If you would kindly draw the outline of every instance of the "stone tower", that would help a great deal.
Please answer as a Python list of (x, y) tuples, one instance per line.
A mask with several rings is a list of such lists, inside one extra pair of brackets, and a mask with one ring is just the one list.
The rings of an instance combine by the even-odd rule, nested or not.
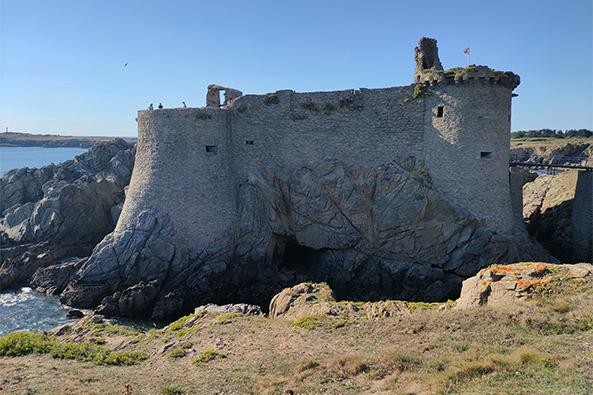
[(471, 65), (465, 68), (455, 68), (444, 71), (440, 63), (435, 39), (422, 38), (416, 48), (416, 70), (414, 76), (417, 90), (424, 98), (426, 112), (424, 130), (425, 157), (435, 184), (436, 188), (464, 206), (480, 218), (484, 219), (501, 234), (510, 234), (513, 222), (509, 183), (510, 132), (512, 91), (520, 82), (519, 77), (513, 73), (496, 71), (486, 66)]
[(432, 38), (422, 37), (419, 42), (417, 47), (415, 47), (415, 63), (414, 82), (420, 82), (422, 78), (422, 72), (425, 70), (443, 70), (438, 53), (437, 40)]

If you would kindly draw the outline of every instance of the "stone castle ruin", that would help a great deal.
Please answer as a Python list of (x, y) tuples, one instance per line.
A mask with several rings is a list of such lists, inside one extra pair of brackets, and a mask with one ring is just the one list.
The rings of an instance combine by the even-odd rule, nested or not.
[[(136, 161), (125, 204), (115, 231), (101, 242), (64, 293), (61, 300), (80, 307), (95, 307), (107, 314), (163, 317), (180, 313), (203, 303), (253, 302), (263, 304), (280, 289), (304, 281), (327, 281), (340, 297), (369, 300), (386, 297), (433, 301), (456, 297), (461, 281), (491, 263), (515, 260), (522, 253), (512, 239), (514, 222), (509, 181), (509, 140), (512, 91), (520, 83), (517, 75), (480, 66), (442, 70), (435, 39), (422, 38), (415, 52), (414, 84), (409, 86), (305, 93), (284, 90), (262, 95), (252, 95), (218, 85), (208, 86), (207, 107), (142, 111), (138, 113), (138, 140)], [(220, 91), (225, 91), (225, 103), (220, 103)]]

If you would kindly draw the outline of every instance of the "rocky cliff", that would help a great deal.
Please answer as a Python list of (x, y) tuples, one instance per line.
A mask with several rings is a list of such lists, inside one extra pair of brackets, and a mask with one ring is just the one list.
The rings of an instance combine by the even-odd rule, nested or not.
[(122, 140), (97, 145), (74, 160), (38, 169), (11, 170), (0, 181), (2, 259), (0, 263), (0, 288), (26, 283), (46, 292), (60, 294), (65, 303), (81, 307), (95, 308), (104, 314), (161, 318), (178, 314), (206, 302), (226, 303), (241, 301), (266, 305), (272, 296), (283, 288), (304, 281), (328, 281), (339, 299), (374, 300), (384, 298), (437, 301), (457, 297), (463, 280), (491, 263), (550, 257), (528, 238), (519, 222), (513, 240), (496, 234), (463, 208), (449, 201), (436, 191), (423, 163), (412, 158), (378, 167), (349, 166), (337, 161), (329, 161), (315, 169), (305, 168), (295, 169), (273, 168), (253, 175), (238, 188), (240, 218), (231, 245), (216, 241), (195, 254), (174, 244), (175, 229), (166, 217), (146, 210), (120, 232), (112, 232), (119, 214), (134, 163), (134, 149)]
[[(573, 215), (579, 172), (575, 171), (566, 171), (556, 175), (545, 175), (537, 177), (534, 181), (527, 183), (523, 190), (524, 199), (523, 214), (529, 233), (535, 237), (552, 255), (565, 262), (577, 262), (591, 259), (589, 254), (583, 254), (577, 246), (579, 242), (579, 230), (575, 223)], [(589, 191), (589, 201), (593, 191)], [(589, 247), (584, 249), (590, 251)], [(584, 174), (579, 175), (584, 178)], [(579, 197), (583, 200), (583, 196)]]
[(522, 161), (541, 163), (570, 164), (583, 164), (586, 162), (592, 163), (593, 159), (593, 145), (587, 139), (575, 142), (560, 142), (548, 144), (546, 143), (539, 144), (535, 143), (514, 143), (511, 149), (511, 158), (518, 159)]
[(59, 165), (52, 165), (37, 169), (24, 168), (9, 171), (0, 180), (0, 289), (28, 281), (38, 268), (54, 264), (65, 258), (76, 256), (84, 257), (89, 255), (95, 245), (114, 228), (124, 197), (124, 188), (129, 182), (134, 162), (134, 149), (124, 141), (118, 139), (110, 142), (100, 143), (94, 146), (87, 152)]
[(457, 296), (463, 280), (493, 262), (507, 262), (529, 257), (528, 238), (518, 243), (496, 234), (462, 208), (448, 201), (433, 188), (423, 163), (411, 159), (378, 167), (348, 166), (332, 160), (316, 168), (285, 169), (273, 168), (253, 176), (238, 189), (240, 218), (231, 246), (217, 240), (195, 254), (174, 244), (175, 230), (167, 217), (146, 210), (122, 230), (109, 235), (100, 242), (62, 294), (62, 300), (71, 305), (88, 308), (98, 306), (102, 313), (115, 315), (164, 317), (186, 311), (205, 302), (226, 303), (240, 301), (265, 305), (273, 295), (284, 287), (304, 281), (328, 281), (338, 297), (370, 300), (391, 297), (410, 300), (441, 300)]

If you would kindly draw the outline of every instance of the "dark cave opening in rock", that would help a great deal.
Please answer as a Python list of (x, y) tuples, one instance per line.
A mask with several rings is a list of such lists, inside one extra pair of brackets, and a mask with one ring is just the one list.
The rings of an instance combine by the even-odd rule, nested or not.
[(234, 284), (226, 284), (221, 280), (219, 290), (207, 296), (202, 295), (197, 299), (188, 298), (183, 307), (182, 315), (191, 313), (195, 307), (209, 303), (219, 304), (248, 303), (260, 306), (264, 313), (268, 313), (271, 299), (283, 290), (304, 282), (326, 282), (332, 290), (337, 301), (370, 302), (389, 300), (398, 300), (412, 302), (442, 302), (458, 299), (463, 278), (438, 268), (412, 261), (391, 262), (383, 258), (370, 255), (366, 256), (352, 249), (311, 248), (285, 236), (276, 236), (270, 252), (270, 260), (254, 261), (246, 276), (237, 278)]
[(279, 266), (283, 269), (305, 274), (314, 269), (320, 258), (321, 250), (316, 250), (312, 248), (293, 243), (287, 243), (284, 247), (284, 253)]
[(363, 258), (357, 257), (357, 263), (352, 262), (352, 251), (344, 250), (334, 250), (327, 248), (316, 249), (300, 244), (291, 238), (278, 241), (274, 254), (274, 266), (281, 274), (282, 284), (278, 284), (277, 291), (306, 281), (317, 282), (326, 282), (334, 292), (337, 301), (376, 301), (392, 299), (416, 302), (444, 302), (450, 299), (454, 300), (459, 296), (461, 288), (461, 278), (424, 265), (410, 263), (395, 271), (380, 259), (370, 256)]

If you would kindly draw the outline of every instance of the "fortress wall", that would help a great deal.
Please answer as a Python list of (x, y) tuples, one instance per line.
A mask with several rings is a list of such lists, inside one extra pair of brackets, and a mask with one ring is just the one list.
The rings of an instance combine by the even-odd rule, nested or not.
[[(371, 166), (388, 163), (395, 159), (411, 156), (423, 157), (423, 106), (421, 100), (411, 101), (404, 100), (411, 95), (411, 87), (354, 90), (312, 93), (296, 93), (292, 91), (280, 91), (272, 96), (243, 96), (233, 104), (232, 117), (232, 135), (238, 174), (243, 176), (266, 168), (280, 166), (292, 167), (311, 166), (324, 160), (337, 159), (352, 164)], [(245, 141), (253, 141), (253, 145), (247, 145)]]
[[(510, 123), (511, 89), (479, 80), (471, 80), (455, 85), (439, 85), (429, 89), (426, 99), (425, 138), (424, 142), (429, 169), (436, 188), (450, 197), (454, 201), (466, 207), (478, 217), (487, 220), (494, 229), (503, 234), (510, 234), (512, 227), (512, 214), (508, 166), (510, 147), (509, 135)], [(437, 117), (438, 106), (443, 106), (443, 117)]]
[[(121, 231), (127, 223), (132, 223), (142, 210), (151, 208), (168, 215), (176, 226), (177, 239), (186, 246), (203, 247), (219, 236), (230, 236), (229, 230), (235, 215), (235, 192), (230, 163), (232, 159), (232, 146), (230, 141), (228, 112), (217, 109), (166, 109), (138, 112), (138, 137), (136, 163), (122, 213), (115, 231)], [(206, 146), (215, 146), (216, 152), (206, 152)]]
[[(340, 160), (352, 165), (377, 166), (411, 156), (427, 160), (430, 173), (437, 188), (503, 233), (509, 233), (512, 223), (508, 168), (511, 89), (471, 81), (460, 85), (444, 85), (430, 89), (430, 94), (412, 98), (412, 86), (381, 89), (368, 89), (310, 93), (282, 91), (267, 95), (249, 95), (238, 98), (229, 108), (196, 108), (143, 111), (138, 112), (138, 142), (136, 163), (126, 201), (115, 232), (121, 231), (144, 210), (153, 209), (170, 217), (175, 225), (178, 241), (196, 251), (218, 238), (231, 238), (236, 217), (238, 187), (243, 179), (266, 169), (311, 167), (325, 160)], [(444, 105), (444, 118), (435, 118), (437, 105)], [(480, 157), (480, 152), (490, 152), (488, 159)]]

